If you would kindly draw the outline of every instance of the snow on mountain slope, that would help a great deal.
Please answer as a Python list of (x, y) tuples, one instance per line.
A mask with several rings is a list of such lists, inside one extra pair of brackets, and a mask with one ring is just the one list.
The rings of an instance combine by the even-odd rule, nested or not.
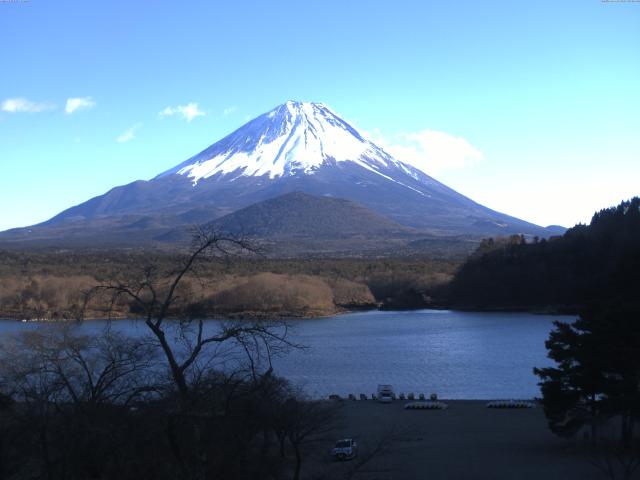
[(365, 139), (359, 132), (323, 104), (289, 101), (258, 117), (204, 151), (158, 177), (176, 174), (187, 176), (196, 184), (199, 180), (208, 178), (217, 174), (239, 176), (267, 176), (271, 179), (288, 175), (305, 174), (314, 174), (320, 166), (335, 162), (352, 162), (372, 172), (391, 180), (383, 171), (395, 166), (417, 179), (417, 174), (413, 168), (398, 161), (374, 144)]

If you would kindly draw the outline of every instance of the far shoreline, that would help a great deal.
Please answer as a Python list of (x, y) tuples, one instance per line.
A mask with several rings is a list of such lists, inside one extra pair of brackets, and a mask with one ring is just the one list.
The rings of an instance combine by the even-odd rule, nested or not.
[[(577, 306), (555, 307), (475, 307), (439, 304), (430, 306), (404, 308), (395, 305), (391, 308), (387, 308), (383, 305), (367, 308), (342, 308), (332, 312), (308, 312), (302, 313), (284, 312), (280, 313), (266, 312), (231, 312), (219, 315), (205, 316), (200, 319), (207, 321), (211, 320), (248, 321), (278, 321), (301, 320), (330, 318), (359, 313), (365, 313), (379, 311), (388, 313), (399, 312), (438, 311), (446, 311), (472, 313), (526, 313), (535, 315), (556, 316), (571, 316), (578, 315), (581, 309)], [(132, 314), (125, 316), (89, 316), (81, 318), (42, 318), (34, 319), (19, 315), (8, 314), (0, 315), (0, 321), (13, 321), (27, 323), (68, 323), (90, 321), (98, 321), (145, 320), (144, 316)], [(165, 319), (171, 321), (183, 319), (182, 317), (169, 317)], [(190, 320), (197, 320), (201, 318), (197, 317)]]

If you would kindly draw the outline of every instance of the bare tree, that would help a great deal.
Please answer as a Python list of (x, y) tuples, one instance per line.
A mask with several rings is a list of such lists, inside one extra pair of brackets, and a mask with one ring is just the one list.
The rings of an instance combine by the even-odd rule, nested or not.
[(257, 251), (249, 242), (208, 229), (196, 228), (194, 232), (192, 248), (175, 270), (162, 273), (156, 266), (146, 266), (139, 278), (125, 278), (97, 286), (87, 293), (85, 307), (93, 296), (102, 293), (110, 294), (110, 309), (124, 298), (144, 315), (144, 323), (158, 343), (166, 361), (172, 382), (178, 395), (179, 405), (178, 413), (168, 415), (166, 432), (169, 445), (186, 478), (200, 479), (205, 477), (210, 455), (205, 437), (211, 435), (212, 415), (211, 408), (203, 407), (198, 394), (200, 380), (209, 376), (214, 359), (224, 357), (218, 366), (222, 370), (230, 368), (224, 363), (245, 361), (242, 368), (236, 363), (233, 369), (250, 371), (255, 384), (259, 381), (259, 369), (266, 365), (267, 372), (271, 370), (271, 360), (274, 355), (294, 346), (289, 340), (287, 324), (281, 322), (265, 321), (253, 322), (239, 321), (218, 323), (217, 328), (209, 329), (201, 315), (197, 319), (188, 314), (188, 299), (181, 298), (180, 287), (189, 275), (198, 276), (197, 265), (212, 256), (227, 258), (233, 254)]
[(629, 480), (633, 478), (635, 473), (640, 468), (640, 450), (636, 449), (622, 448), (617, 443), (605, 446), (601, 445), (593, 448), (589, 455), (588, 459), (589, 463), (601, 472), (608, 478), (612, 480), (620, 479), (623, 480)]
[(286, 437), (294, 452), (294, 468), (293, 479), (297, 480), (301, 478), (302, 465), (304, 457), (304, 447), (323, 439), (328, 434), (333, 432), (335, 428), (334, 422), (338, 419), (341, 411), (340, 404), (321, 401), (312, 401), (301, 399), (297, 397), (290, 397), (281, 406), (281, 431), (286, 432)]
[(3, 343), (0, 349), (2, 364), (0, 374), (5, 384), (10, 387), (15, 397), (22, 402), (35, 397), (43, 401), (71, 404), (79, 408), (94, 407), (104, 404), (128, 404), (139, 395), (151, 389), (148, 373), (154, 357), (153, 346), (142, 340), (127, 338), (123, 334), (107, 329), (97, 336), (80, 335), (73, 326), (64, 326), (59, 328), (48, 328), (24, 332)]
[(154, 387), (150, 376), (155, 347), (142, 340), (129, 338), (108, 329), (95, 336), (81, 335), (75, 326), (65, 326), (58, 328), (42, 328), (35, 331), (27, 331), (6, 340), (0, 345), (0, 381), (5, 389), (17, 401), (12, 413), (16, 431), (36, 448), (23, 448), (22, 458), (34, 455), (31, 461), (19, 462), (27, 468), (32, 464), (38, 466), (45, 478), (74, 478), (71, 472), (81, 478), (89, 471), (101, 471), (107, 464), (107, 456), (112, 454), (109, 437), (116, 428), (114, 420), (122, 418), (131, 402), (142, 397)]
[[(269, 364), (273, 355), (294, 345), (288, 339), (288, 330), (285, 323), (268, 321), (252, 322), (222, 322), (216, 331), (207, 331), (202, 317), (194, 319), (185, 315), (183, 300), (178, 293), (180, 286), (187, 275), (195, 273), (197, 263), (213, 255), (226, 257), (241, 252), (256, 252), (255, 248), (245, 240), (222, 234), (216, 231), (197, 227), (194, 231), (192, 247), (190, 252), (175, 270), (163, 273), (154, 266), (147, 266), (139, 279), (129, 278), (110, 282), (93, 288), (86, 296), (85, 306), (91, 298), (100, 292), (109, 292), (111, 296), (111, 307), (123, 298), (133, 303), (138, 311), (143, 312), (145, 324), (158, 342), (166, 360), (174, 384), (180, 396), (183, 408), (188, 408), (190, 389), (189, 372), (196, 366), (204, 349), (209, 346), (229, 343), (240, 347), (247, 355), (248, 360), (254, 369), (258, 357), (265, 357)], [(172, 325), (180, 330), (179, 336), (183, 341), (182, 349), (167, 338)]]

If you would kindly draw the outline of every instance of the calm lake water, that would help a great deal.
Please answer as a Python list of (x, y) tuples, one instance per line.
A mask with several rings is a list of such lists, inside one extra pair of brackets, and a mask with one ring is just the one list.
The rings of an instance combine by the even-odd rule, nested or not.
[[(376, 311), (348, 314), (327, 318), (298, 320), (292, 321), (292, 341), (309, 347), (304, 350), (296, 350), (274, 361), (275, 372), (298, 384), (312, 397), (325, 397), (333, 392), (344, 396), (350, 393), (371, 395), (379, 383), (392, 384), (396, 392), (437, 393), (440, 398), (462, 399), (529, 398), (540, 395), (536, 377), (532, 373), (533, 367), (550, 365), (544, 345), (554, 320), (573, 321), (572, 316), (553, 316), (522, 313), (490, 313), (421, 310), (417, 311)], [(146, 334), (145, 327), (137, 321), (113, 321), (113, 327), (134, 335)], [(6, 320), (0, 322), (0, 336), (26, 329), (39, 328), (35, 325)], [(84, 331), (101, 331), (106, 321), (91, 321), (79, 326)], [(215, 328), (217, 321), (211, 320), (206, 323), (211, 328)]]

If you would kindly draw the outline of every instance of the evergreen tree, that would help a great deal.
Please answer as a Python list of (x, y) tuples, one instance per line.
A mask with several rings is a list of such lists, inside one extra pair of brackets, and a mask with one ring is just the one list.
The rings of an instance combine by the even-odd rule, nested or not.
[(594, 441), (598, 424), (614, 417), (621, 418), (621, 440), (625, 446), (629, 446), (633, 438), (635, 422), (640, 418), (640, 311), (636, 306), (618, 305), (588, 309), (573, 323), (555, 322), (555, 327), (546, 343), (549, 357), (557, 363), (556, 367), (534, 368), (534, 373), (540, 377), (544, 411), (552, 431), (563, 436), (572, 436), (585, 425), (590, 425)]

